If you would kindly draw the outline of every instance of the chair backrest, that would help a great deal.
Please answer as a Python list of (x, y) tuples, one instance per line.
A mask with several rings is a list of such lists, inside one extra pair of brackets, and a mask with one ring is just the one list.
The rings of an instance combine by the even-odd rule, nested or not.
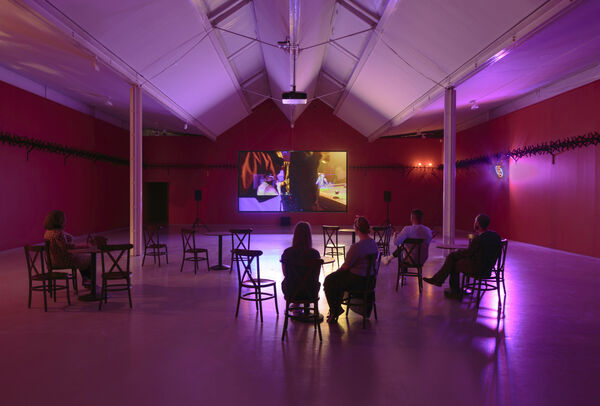
[(147, 225), (143, 227), (144, 246), (147, 248), (151, 246), (160, 244), (160, 240), (159, 233), (160, 227), (153, 225)]
[[(125, 279), (129, 278), (130, 262), (130, 253), (133, 246), (132, 244), (118, 244), (110, 245), (108, 244), (102, 247), (101, 252), (102, 274), (118, 274), (121, 278)], [(123, 257), (125, 256), (126, 261), (124, 266), (120, 263)], [(105, 261), (105, 257), (109, 259)]]
[(398, 265), (406, 268), (419, 267), (422, 265), (420, 262), (423, 239), (407, 238), (403, 242), (399, 247), (398, 260), (399, 258)]
[(195, 238), (195, 233), (196, 233), (194, 229), (181, 229), (181, 233), (183, 246), (183, 253), (188, 252), (196, 249)]
[(334, 226), (324, 225), (322, 226), (323, 232), (324, 248), (332, 246), (337, 246), (338, 244), (338, 236), (340, 227), (338, 226)]
[(389, 246), (392, 230), (391, 226), (373, 226), (372, 228), (375, 242), (376, 242), (379, 249), (382, 250)]
[(374, 291), (375, 289), (376, 281), (379, 269), (381, 258), (380, 253), (373, 254), (367, 255), (368, 264), (365, 279), (365, 290), (370, 291)]
[(299, 300), (315, 300), (318, 296), (318, 289), (313, 297), (298, 296), (300, 292), (306, 292), (306, 286), (307, 282), (313, 280), (318, 281), (319, 275), (321, 271), (321, 268), (324, 262), (322, 258), (308, 258), (293, 264), (297, 273), (304, 275), (298, 283), (294, 292), (285, 299), (290, 301)]
[(502, 273), (504, 272), (505, 263), (507, 251), (508, 241), (507, 239), (502, 239), (498, 257), (496, 264), (496, 268), (493, 270)]
[(45, 262), (44, 257), (44, 253), (46, 250), (45, 246), (37, 245), (26, 245), (24, 248), (26, 259), (28, 271), (28, 275), (30, 280), (35, 276), (45, 276), (46, 274)]
[(251, 229), (231, 229), (229, 230), (232, 235), (232, 253), (234, 249), (235, 250), (250, 250), (250, 240), (251, 234), (253, 230)]
[[(259, 257), (264, 253), (259, 250), (235, 249), (232, 252), (233, 259), (236, 264), (239, 284), (246, 282), (250, 282), (253, 284), (258, 284), (258, 280), (260, 280), (260, 266)], [(254, 275), (252, 269), (252, 264), (256, 259), (256, 264), (255, 268), (256, 272)]]

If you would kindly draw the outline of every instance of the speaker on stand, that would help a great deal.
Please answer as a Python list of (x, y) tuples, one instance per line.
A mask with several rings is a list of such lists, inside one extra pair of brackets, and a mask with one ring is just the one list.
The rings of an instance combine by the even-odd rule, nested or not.
[(206, 231), (210, 231), (208, 227), (200, 220), (199, 213), (199, 202), (201, 201), (202, 197), (202, 191), (200, 190), (195, 190), (194, 196), (196, 203), (196, 218), (193, 224), (192, 228), (196, 229), (201, 227), (206, 229)]
[(386, 224), (384, 225), (391, 226), (390, 217), (389, 219), (389, 214), (391, 198), (391, 191), (384, 191), (384, 201), (386, 202), (387, 206)]

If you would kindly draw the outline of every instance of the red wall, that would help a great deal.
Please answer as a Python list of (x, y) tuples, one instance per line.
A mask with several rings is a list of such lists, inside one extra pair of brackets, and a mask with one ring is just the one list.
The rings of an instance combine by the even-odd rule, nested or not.
[[(76, 235), (128, 226), (128, 167), (76, 158), (70, 158), (65, 162), (61, 156), (44, 152), (32, 151), (27, 161), (26, 149), (0, 144), (0, 223), (5, 231), (0, 236), (0, 250), (40, 242), (43, 236), (43, 220), (48, 210), (57, 209), (65, 211), (67, 218), (66, 230)], [(7, 84), (0, 81), (0, 129), (17, 135), (44, 140), (83, 149), (126, 157), (128, 153), (128, 132), (91, 117)]]
[[(283, 113), (269, 100), (256, 108), (250, 116), (223, 134), (214, 143), (202, 137), (144, 137), (144, 162), (149, 163), (218, 164), (237, 164), (238, 150), (277, 150), (284, 149), (307, 150), (348, 150), (348, 165), (378, 165), (401, 164), (413, 165), (419, 161), (440, 164), (442, 157), (442, 144), (437, 140), (382, 139), (372, 143), (332, 114), (332, 110), (320, 101), (312, 102), (298, 120), (293, 130)], [(392, 190), (391, 221), (395, 224), (407, 224), (410, 208), (421, 207), (426, 213), (425, 223), (432, 225), (441, 225), (441, 174), (437, 171), (416, 170), (407, 175), (402, 175), (399, 171), (378, 169), (364, 170), (349, 169), (348, 213), (291, 213), (292, 222), (306, 220), (314, 224), (351, 224), (355, 214), (365, 214), (374, 225), (385, 221), (384, 190)], [(280, 213), (240, 213), (237, 208), (237, 182), (238, 174), (236, 169), (162, 169), (150, 168), (144, 170), (144, 181), (159, 181), (170, 182), (169, 221), (173, 224), (188, 224), (194, 222), (195, 214), (194, 189), (202, 189), (203, 199), (200, 207), (202, 220), (209, 224), (279, 224)]]
[[(457, 228), (471, 229), (473, 217), (477, 212), (487, 212), (492, 216), (493, 228), (511, 239), (593, 256), (600, 256), (600, 145), (569, 151), (557, 156), (553, 166), (551, 156), (542, 156), (511, 161), (508, 169), (509, 175), (507, 180), (501, 181), (493, 176), (492, 169), (487, 164), (471, 169), (457, 171)], [(507, 150), (522, 146), (531, 145), (600, 130), (600, 80), (557, 96), (462, 132), (457, 135), (457, 155), (458, 159)]]

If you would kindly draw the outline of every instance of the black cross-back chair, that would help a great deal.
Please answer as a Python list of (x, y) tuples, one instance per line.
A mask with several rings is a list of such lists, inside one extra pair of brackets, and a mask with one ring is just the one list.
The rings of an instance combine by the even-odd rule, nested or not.
[[(43, 293), (44, 309), (47, 313), (47, 299), (46, 292), (48, 292), (56, 303), (56, 290), (67, 290), (67, 295), (68, 303), (70, 306), (69, 277), (67, 274), (59, 272), (53, 272), (47, 267), (48, 263), (46, 259), (48, 252), (46, 245), (26, 245), (24, 248), (28, 272), (29, 289), (28, 300), (28, 308), (31, 308), (32, 294), (33, 291), (38, 291)], [(64, 281), (65, 285), (60, 285), (55, 282)], [(41, 283), (36, 285), (33, 283)]]
[[(370, 306), (372, 303), (372, 308), (375, 320), (377, 320), (377, 316), (375, 290), (377, 277), (381, 259), (380, 253), (367, 255), (368, 263), (367, 272), (363, 289), (357, 290), (352, 290), (347, 292), (347, 296), (343, 299), (342, 304), (346, 304), (346, 320), (348, 317), (350, 306), (356, 306), (362, 304), (363, 328), (364, 330), (366, 327), (366, 321), (370, 316)], [(354, 300), (360, 300), (361, 304), (352, 301)]]
[(232, 272), (234, 265), (233, 251), (237, 249), (250, 250), (250, 244), (251, 234), (253, 231), (253, 229), (230, 229), (231, 237), (232, 249), (231, 247), (232, 262), (230, 268), (230, 273)]
[[(304, 313), (303, 317), (314, 322), (315, 332), (318, 332), (319, 340), (322, 341), (322, 335), (320, 327), (320, 315), (318, 305), (319, 298), (317, 290), (313, 295), (304, 295), (301, 293), (306, 291), (306, 282), (310, 280), (318, 279), (323, 263), (322, 259), (311, 258), (305, 261), (297, 267), (305, 270), (301, 273), (305, 275), (304, 279), (290, 296), (285, 296), (286, 305), (285, 312), (285, 316), (282, 337), (282, 342), (285, 338), (288, 324), (288, 318), (294, 316), (291, 311), (301, 309)], [(290, 306), (293, 302), (297, 307), (291, 308)]]
[(463, 274), (462, 285), (462, 290), (472, 293), (472, 297), (476, 299), (476, 308), (479, 309), (480, 302), (485, 292), (490, 291), (497, 291), (498, 299), (498, 309), (502, 310), (502, 302), (500, 292), (500, 285), (502, 285), (504, 296), (506, 296), (506, 292), (504, 278), (504, 272), (508, 241), (507, 239), (503, 239), (499, 248), (498, 255), (494, 268), (491, 271), (489, 276), (483, 276), (467, 275)]
[[(130, 260), (130, 254), (133, 244), (120, 244), (118, 245), (106, 245), (102, 247), (101, 255), (102, 273), (101, 277), (102, 281), (102, 291), (100, 300), (98, 310), (102, 310), (102, 302), (107, 303), (108, 291), (119, 291), (128, 290), (129, 307), (132, 308), (131, 287)], [(125, 264), (121, 264), (124, 258)]]
[(323, 225), (322, 228), (323, 232), (324, 250), (324, 256), (328, 256), (335, 257), (338, 264), (340, 263), (339, 259), (340, 255), (345, 259), (346, 252), (345, 245), (339, 245), (339, 232), (340, 226), (335, 226)]
[[(399, 286), (405, 286), (406, 282), (406, 277), (416, 277), (418, 280), (419, 292), (421, 295), (423, 287), (422, 277), (422, 265), (420, 262), (423, 239), (419, 239), (407, 238), (398, 248), (398, 271), (396, 281), (396, 292)], [(410, 270), (414, 268), (414, 272)]]
[[(184, 267), (185, 261), (194, 261), (194, 274), (196, 274), (199, 266), (198, 263), (201, 261), (206, 261), (208, 271), (210, 271), (210, 265), (208, 255), (208, 250), (204, 248), (200, 248), (196, 247), (196, 243), (195, 239), (196, 229), (182, 229), (181, 232), (183, 247), (183, 257), (180, 272), (182, 272)], [(185, 254), (189, 254), (187, 258)]]
[(142, 266), (144, 266), (146, 256), (152, 256), (155, 264), (158, 256), (158, 262), (159, 268), (161, 265), (161, 257), (163, 254), (166, 258), (166, 262), (168, 265), (168, 248), (166, 244), (160, 242), (160, 234), (159, 234), (161, 227), (159, 226), (149, 225), (143, 227), (144, 247), (144, 251), (142, 263)]
[[(70, 292), (69, 283), (72, 279), (72, 275), (68, 273), (62, 272), (56, 272), (56, 269), (60, 269), (63, 270), (72, 268), (55, 268), (51, 258), (50, 251), (50, 240), (45, 240), (44, 244), (46, 265), (47, 273), (49, 274), (49, 278), (51, 282), (51, 288), (48, 293), (53, 297), (55, 303), (56, 301), (56, 292), (60, 290), (67, 290), (67, 297), (68, 305), (71, 305), (70, 296)], [(64, 285), (57, 284), (57, 282), (62, 280), (66, 281)]]
[[(276, 283), (274, 280), (261, 278), (260, 271), (260, 262), (259, 257), (264, 253), (258, 250), (234, 249), (232, 253), (236, 266), (238, 277), (238, 297), (235, 315), (237, 319), (241, 300), (251, 301), (255, 302), (257, 311), (259, 312), (261, 323), (263, 322), (262, 302), (266, 300), (274, 299), (276, 312), (279, 315), (278, 309)], [(263, 289), (273, 287), (273, 293), (263, 291)], [(255, 273), (252, 272), (252, 264), (255, 263)]]
[(392, 226), (374, 226), (372, 228), (375, 242), (376, 242), (380, 252), (384, 257), (390, 255), (389, 251), (389, 247), (392, 231)]

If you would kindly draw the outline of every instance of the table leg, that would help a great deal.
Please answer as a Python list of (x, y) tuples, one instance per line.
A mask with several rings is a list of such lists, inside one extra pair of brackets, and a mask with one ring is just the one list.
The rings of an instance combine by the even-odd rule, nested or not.
[(97, 274), (96, 269), (97, 254), (94, 252), (90, 254), (91, 256), (90, 277), (91, 289), (89, 294), (79, 296), (78, 299), (81, 301), (96, 301), (102, 299), (97, 295), (96, 274)]
[(230, 268), (229, 266), (223, 264), (222, 261), (222, 248), (223, 236), (219, 234), (218, 251), (218, 261), (219, 259), (218, 265), (212, 267), (209, 269), (216, 270), (226, 270)]

